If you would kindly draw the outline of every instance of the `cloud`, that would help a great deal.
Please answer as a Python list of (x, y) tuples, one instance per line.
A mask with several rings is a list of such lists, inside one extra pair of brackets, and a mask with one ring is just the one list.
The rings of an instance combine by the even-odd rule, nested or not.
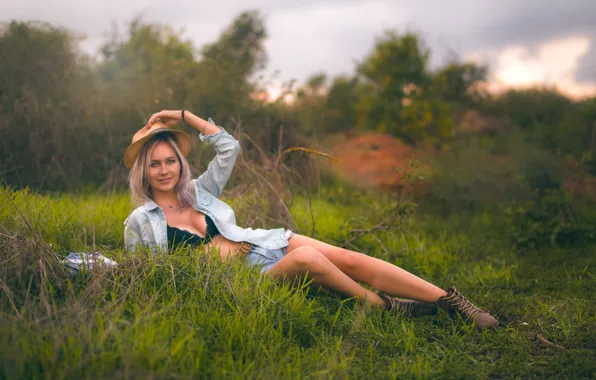
[(577, 71), (575, 77), (576, 81), (580, 83), (596, 83), (596, 35), (591, 41), (591, 46), (589, 50), (580, 60)]
[(594, 84), (583, 84), (576, 81), (575, 74), (578, 68), (580, 60), (589, 50), (591, 42), (587, 36), (575, 36), (566, 38), (552, 40), (538, 45), (535, 52), (522, 45), (512, 45), (499, 52), (496, 61), (494, 75), (495, 82), (501, 86), (525, 87), (540, 84), (555, 85), (565, 92), (575, 96), (581, 96), (594, 92), (596, 88)]
[[(265, 17), (269, 38), (267, 42), (270, 59), (269, 70), (280, 70), (280, 78), (304, 80), (309, 75), (322, 71), (334, 75), (354, 72), (354, 61), (362, 60), (373, 48), (375, 39), (387, 29), (420, 32), (432, 52), (431, 61), (433, 68), (442, 65), (453, 51), (462, 57), (472, 56), (481, 57), (494, 67), (501, 53), (517, 62), (533, 65), (528, 59), (528, 55), (542, 62), (548, 57), (539, 53), (540, 46), (551, 41), (581, 36), (589, 39), (590, 49), (581, 55), (577, 64), (568, 70), (576, 70), (572, 75), (577, 83), (596, 83), (596, 2), (592, 0), (499, 0), (454, 0), (450, 1), (390, 0), (255, 0), (247, 5), (246, 0), (225, 0), (206, 2), (143, 0), (46, 0), (2, 0), (0, 6), (0, 21), (42, 19), (56, 25), (62, 25), (89, 38), (82, 44), (87, 51), (94, 51), (110, 34), (112, 22), (124, 31), (129, 21), (140, 14), (146, 22), (158, 22), (172, 26), (176, 30), (185, 29), (184, 36), (192, 40), (197, 48), (216, 39), (219, 34), (242, 10), (259, 8)], [(512, 53), (513, 46), (523, 50)]]
[(390, 6), (383, 2), (363, 3), (354, 2), (350, 4), (321, 4), (306, 9), (281, 11), (272, 14), (268, 19), (268, 25), (272, 31), (269, 43), (271, 60), (270, 68), (282, 70), (287, 77), (304, 79), (306, 75), (311, 74), (324, 70), (336, 74), (343, 73), (348, 74), (354, 72), (354, 61), (361, 59), (374, 44), (375, 35), (379, 34), (385, 27), (389, 27), (394, 21)]

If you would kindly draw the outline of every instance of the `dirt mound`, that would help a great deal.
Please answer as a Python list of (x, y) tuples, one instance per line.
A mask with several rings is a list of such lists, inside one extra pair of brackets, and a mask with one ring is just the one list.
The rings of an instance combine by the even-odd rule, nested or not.
[[(425, 154), (389, 135), (380, 133), (368, 133), (352, 137), (338, 144), (332, 149), (332, 153), (338, 160), (338, 167), (341, 175), (356, 184), (365, 187), (373, 187), (393, 191), (401, 189), (405, 184), (405, 174), (409, 173), (421, 175), (429, 171), (429, 167), (424, 162)], [(418, 167), (412, 169), (411, 164), (413, 160), (422, 162)], [(415, 189), (422, 190), (418, 184)]]

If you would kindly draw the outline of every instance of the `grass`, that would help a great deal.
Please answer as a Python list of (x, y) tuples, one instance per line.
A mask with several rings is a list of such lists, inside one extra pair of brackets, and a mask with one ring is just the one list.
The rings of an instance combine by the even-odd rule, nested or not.
[[(223, 264), (213, 255), (198, 255), (184, 248), (166, 256), (151, 258), (144, 252), (126, 256), (122, 250), (122, 222), (130, 210), (128, 195), (92, 196), (53, 195), (43, 196), (25, 191), (0, 191), (0, 378), (373, 378), (592, 378), (596, 377), (596, 274), (594, 246), (536, 251), (517, 251), (481, 220), (446, 220), (420, 215), (409, 220), (402, 230), (382, 231), (353, 241), (360, 251), (392, 262), (444, 288), (455, 284), (466, 296), (502, 321), (497, 330), (478, 332), (463, 321), (449, 319), (446, 314), (413, 320), (371, 309), (352, 301), (321, 294), (303, 282), (294, 287), (276, 282), (240, 262)], [(314, 231), (306, 200), (296, 199), (291, 210), (301, 232), (335, 244), (346, 241), (352, 228), (369, 228), (378, 222), (387, 203), (373, 196), (337, 188), (321, 190), (312, 201), (315, 222)], [(99, 269), (72, 277), (58, 261), (68, 251), (90, 251), (94, 236), (97, 248), (120, 263), (117, 269)], [(240, 225), (245, 218), (242, 208), (236, 211)]]

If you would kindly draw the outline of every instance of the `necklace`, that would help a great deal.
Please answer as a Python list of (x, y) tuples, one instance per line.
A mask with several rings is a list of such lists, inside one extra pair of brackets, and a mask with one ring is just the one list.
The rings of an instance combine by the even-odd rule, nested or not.
[(173, 211), (175, 211), (179, 213), (181, 213), (183, 209), (183, 207), (179, 206), (172, 205), (168, 205), (168, 208)]

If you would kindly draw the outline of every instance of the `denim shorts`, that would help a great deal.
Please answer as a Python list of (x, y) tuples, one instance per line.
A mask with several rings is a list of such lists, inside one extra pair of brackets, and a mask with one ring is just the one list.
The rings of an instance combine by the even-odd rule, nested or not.
[[(250, 266), (257, 266), (261, 268), (260, 272), (262, 274), (268, 271), (287, 254), (287, 246), (279, 249), (270, 249), (255, 245), (254, 244), (252, 250), (247, 254), (246, 259)], [(286, 238), (288, 239), (294, 234), (291, 230), (286, 230), (285, 233)]]

